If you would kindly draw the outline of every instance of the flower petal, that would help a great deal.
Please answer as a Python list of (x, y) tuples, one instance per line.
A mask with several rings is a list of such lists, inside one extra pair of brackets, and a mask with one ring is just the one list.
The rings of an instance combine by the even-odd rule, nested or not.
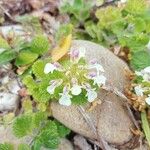
[(86, 96), (88, 97), (88, 101), (91, 102), (93, 102), (97, 97), (97, 93), (94, 89), (90, 89), (87, 91), (87, 95)]
[(77, 85), (73, 85), (73, 87), (71, 89), (71, 93), (74, 95), (79, 95), (82, 91), (81, 86)]
[(144, 91), (140, 85), (139, 85), (135, 87), (134, 88), (135, 92), (137, 96), (143, 96), (143, 93)]
[(79, 58), (85, 57), (86, 49), (85, 47), (80, 47), (78, 48), (79, 52)]
[(150, 66), (149, 66), (145, 68), (144, 71), (146, 73), (150, 74)]
[(96, 69), (98, 73), (100, 70), (101, 72), (105, 72), (104, 68), (103, 67), (103, 66), (98, 63), (94, 63), (96, 64), (91, 64), (89, 65), (89, 69)]
[(55, 88), (56, 87), (50, 86), (47, 87), (47, 92), (50, 94), (54, 94)]
[(71, 96), (68, 94), (62, 94), (61, 98), (59, 99), (59, 103), (62, 105), (66, 106), (70, 106), (71, 104), (71, 98), (70, 100)]
[(105, 85), (106, 81), (106, 77), (102, 75), (99, 75), (93, 78), (94, 82), (94, 86), (96, 83), (100, 88), (101, 85)]
[(47, 87), (47, 92), (50, 94), (54, 94), (55, 88), (61, 85), (63, 81), (62, 79), (58, 80), (60, 79), (56, 80), (51, 80), (50, 82), (50, 86)]
[(57, 69), (52, 63), (48, 63), (45, 65), (44, 72), (45, 74), (52, 73), (53, 73), (54, 70), (58, 70)]

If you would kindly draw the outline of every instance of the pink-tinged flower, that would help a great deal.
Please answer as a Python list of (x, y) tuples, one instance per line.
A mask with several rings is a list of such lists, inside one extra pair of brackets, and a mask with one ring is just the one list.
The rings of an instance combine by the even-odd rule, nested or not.
[(56, 88), (57, 87), (61, 85), (63, 81), (62, 80), (62, 79), (58, 80), (54, 80), (50, 81), (50, 86), (47, 87), (47, 92), (50, 94), (54, 94), (54, 92)]
[(60, 96), (59, 102), (60, 104), (66, 106), (70, 106), (71, 104), (71, 100), (72, 96), (70, 95), (68, 90), (66, 86), (65, 88), (64, 86), (63, 93), (60, 93), (61, 97)]
[(102, 65), (99, 64), (96, 60), (92, 60), (91, 62), (90, 60), (89, 69), (96, 69), (98, 73), (100, 72), (98, 71), (103, 72), (105, 71)]
[(59, 64), (61, 63), (55, 62), (53, 64), (56, 68), (60, 68), (63, 67)]
[(55, 65), (51, 63), (47, 63), (45, 66), (44, 71), (45, 74), (52, 73), (53, 73), (53, 71), (58, 69)]
[(79, 56), (79, 50), (75, 49), (76, 50), (71, 50), (70, 53), (70, 58), (73, 60), (77, 59)]
[(102, 75), (99, 75), (93, 78), (94, 82), (94, 86), (96, 83), (100, 88), (100, 86), (105, 85), (106, 81), (106, 77)]
[(91, 72), (90, 73), (89, 71), (88, 76), (90, 79), (97, 76), (97, 73), (93, 71)]
[(81, 58), (85, 57), (85, 55), (86, 49), (83, 47), (78, 47), (78, 49), (72, 49), (70, 52), (70, 57), (72, 61), (78, 62)]

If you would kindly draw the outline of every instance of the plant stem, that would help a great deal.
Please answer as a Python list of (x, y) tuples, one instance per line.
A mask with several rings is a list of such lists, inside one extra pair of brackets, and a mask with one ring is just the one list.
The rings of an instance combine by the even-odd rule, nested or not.
[(146, 111), (142, 112), (141, 111), (141, 115), (142, 127), (145, 134), (145, 136), (148, 142), (148, 143), (150, 147), (150, 129), (148, 120), (146, 115)]

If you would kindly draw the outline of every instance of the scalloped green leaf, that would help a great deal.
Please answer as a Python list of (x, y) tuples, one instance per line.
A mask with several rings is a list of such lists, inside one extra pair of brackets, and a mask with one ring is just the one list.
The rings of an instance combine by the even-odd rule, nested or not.
[(49, 41), (47, 37), (43, 35), (38, 35), (36, 36), (35, 36), (31, 43), (30, 48), (30, 50), (34, 53), (41, 55), (48, 51), (50, 47), (50, 45)]
[(133, 52), (132, 57), (130, 63), (132, 68), (135, 70), (140, 70), (146, 68), (144, 67), (150, 66), (150, 54), (148, 52), (144, 51), (139, 51), (134, 53)]
[(17, 117), (14, 122), (13, 125), (13, 132), (16, 137), (20, 138), (25, 136), (31, 133), (32, 129), (32, 119), (30, 115), (24, 115)]

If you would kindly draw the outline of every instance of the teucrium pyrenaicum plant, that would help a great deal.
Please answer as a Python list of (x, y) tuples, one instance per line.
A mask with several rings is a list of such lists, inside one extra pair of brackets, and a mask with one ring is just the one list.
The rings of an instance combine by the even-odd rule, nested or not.
[(43, 60), (45, 61), (40, 60), (35, 63), (32, 68), (33, 72), (33, 73), (36, 77), (34, 80), (32, 76), (27, 76), (24, 80), (25, 85), (28, 87), (30, 93), (34, 98), (37, 101), (47, 102), (51, 100), (58, 100), (61, 105), (70, 106), (72, 102), (73, 103), (78, 104), (82, 104), (88, 102), (93, 102), (97, 97), (97, 92), (100, 87), (104, 85), (105, 85), (106, 79), (104, 75), (104, 69), (101, 64), (99, 64), (96, 60), (92, 60), (88, 63), (86, 63), (85, 58), (85, 51), (86, 51), (84, 47), (79, 47), (78, 49), (74, 50), (73, 49), (68, 53), (68, 57), (58, 62), (52, 62), (48, 60)]

